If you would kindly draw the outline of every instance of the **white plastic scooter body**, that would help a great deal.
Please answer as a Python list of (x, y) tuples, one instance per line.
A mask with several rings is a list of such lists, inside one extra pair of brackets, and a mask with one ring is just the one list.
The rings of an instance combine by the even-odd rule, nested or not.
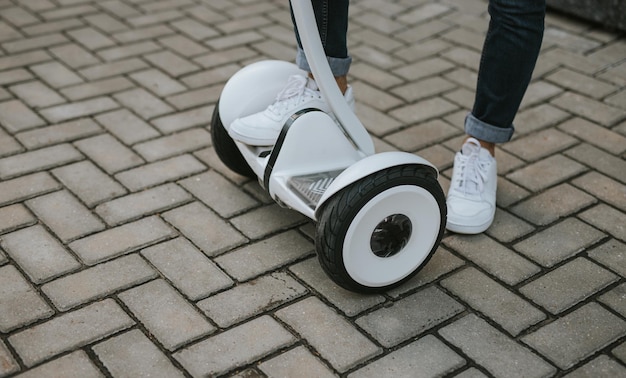
[[(295, 118), (284, 132), (283, 139), (273, 147), (261, 147), (251, 146), (235, 141), (242, 155), (272, 198), (281, 205), (291, 208), (316, 221), (317, 212), (326, 201), (343, 188), (375, 172), (397, 165), (413, 164), (431, 167), (436, 173), (436, 168), (426, 160), (418, 156), (404, 152), (388, 152), (368, 155), (358, 149), (332, 117), (318, 110), (311, 110)], [(249, 65), (234, 75), (227, 83), (220, 99), (220, 115), (226, 129), (230, 125), (228, 121), (264, 110), (274, 99), (290, 75), (302, 72), (293, 64), (280, 61), (263, 61)], [(328, 175), (329, 184), (313, 203), (294, 190), (293, 178), (315, 174)], [(244, 90), (247, 96), (240, 96)], [(271, 92), (266, 89), (273, 86)]]

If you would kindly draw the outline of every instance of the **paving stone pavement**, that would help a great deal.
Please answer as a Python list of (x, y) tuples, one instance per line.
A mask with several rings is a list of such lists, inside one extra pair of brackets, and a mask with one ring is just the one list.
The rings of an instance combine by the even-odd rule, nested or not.
[[(551, 12), (547, 16), (545, 39), (534, 76), (516, 120), (515, 139), (499, 147), (499, 192), (495, 224), (483, 235), (464, 236), (447, 233), (431, 262), (407, 284), (380, 295), (357, 295), (337, 287), (322, 271), (314, 253), (314, 224), (298, 213), (277, 206), (256, 183), (228, 170), (217, 158), (210, 137), (210, 117), (225, 81), (244, 65), (263, 59), (293, 60), (295, 45), (286, 0), (0, 0), (0, 377), (138, 377), (142, 376), (327, 377), (626, 377), (626, 39), (624, 34)], [(349, 49), (355, 60), (350, 79), (356, 94), (358, 115), (371, 133), (379, 151), (398, 149), (421, 155), (439, 167), (441, 186), (447, 191), (453, 158), (463, 136), (462, 121), (472, 103), (480, 51), (488, 20), (485, 0), (352, 0)]]

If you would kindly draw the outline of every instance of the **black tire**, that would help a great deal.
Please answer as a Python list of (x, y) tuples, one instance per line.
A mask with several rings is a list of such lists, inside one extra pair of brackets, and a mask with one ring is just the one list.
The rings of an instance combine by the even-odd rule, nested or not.
[(246, 161), (223, 125), (219, 113), (219, 100), (215, 106), (212, 117), (211, 124), (211, 133), (212, 143), (219, 158), (229, 169), (243, 176), (251, 178), (256, 178), (255, 174)]
[[(428, 261), (439, 245), (445, 230), (447, 210), (445, 202), (445, 196), (437, 180), (435, 171), (431, 168), (417, 165), (402, 165), (388, 168), (365, 177), (340, 191), (323, 205), (317, 226), (316, 239), (316, 249), (321, 266), (328, 276), (338, 285), (348, 290), (363, 293), (374, 293), (383, 292), (400, 285), (414, 276)], [(371, 285), (354, 278), (348, 271), (346, 256), (349, 261), (360, 261), (364, 265), (366, 274), (377, 269), (388, 269), (388, 263), (396, 264), (403, 259), (409, 259), (411, 263), (399, 276), (383, 283)], [(396, 208), (399, 203), (405, 203), (404, 197), (392, 197), (399, 199), (384, 200), (385, 196), (398, 196), (394, 193), (418, 199), (412, 204), (419, 206), (424, 203), (423, 209), (429, 214), (414, 215), (422, 210), (414, 207), (409, 210), (410, 203), (404, 204), (404, 208), (377, 221), (378, 213), (384, 214), (386, 203), (382, 201), (396, 201), (391, 208)], [(355, 231), (349, 231), (360, 241), (347, 241), (346, 236), (358, 214)], [(387, 235), (385, 241), (394, 240), (391, 244), (377, 244), (376, 240), (381, 235)], [(344, 245), (365, 247), (345, 254)], [(360, 229), (358, 223), (370, 225), (362, 227), (367, 230), (372, 230), (371, 223), (380, 222), (371, 232)], [(384, 211), (369, 210), (364, 206), (376, 206)], [(439, 214), (439, 224), (433, 224), (437, 210)], [(408, 220), (407, 231), (401, 231)], [(403, 238), (397, 237), (402, 232)]]

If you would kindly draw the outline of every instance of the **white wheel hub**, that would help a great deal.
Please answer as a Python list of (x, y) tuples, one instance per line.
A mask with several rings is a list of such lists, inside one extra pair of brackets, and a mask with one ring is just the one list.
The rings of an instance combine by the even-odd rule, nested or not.
[[(381, 192), (366, 203), (357, 213), (347, 230), (343, 245), (343, 254), (344, 266), (352, 279), (362, 285), (370, 287), (380, 287), (390, 285), (403, 279), (419, 268), (429, 254), (437, 239), (441, 222), (439, 206), (432, 194), (423, 188), (415, 185), (400, 185)], [(382, 234), (388, 234), (389, 240), (382, 244), (387, 246), (380, 251), (380, 243), (373, 243), (374, 230), (380, 236), (382, 228)]]

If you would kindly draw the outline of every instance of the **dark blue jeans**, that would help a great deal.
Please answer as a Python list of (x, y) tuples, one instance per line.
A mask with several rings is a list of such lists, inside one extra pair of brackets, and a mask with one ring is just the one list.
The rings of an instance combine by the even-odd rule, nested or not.
[[(513, 121), (530, 81), (539, 53), (543, 37), (546, 0), (489, 0), (488, 10), (491, 17), (481, 56), (474, 106), (465, 121), (465, 130), (467, 134), (488, 142), (499, 143), (509, 141), (514, 133)], [(348, 54), (346, 39), (348, 24), (348, 0), (312, 0), (320, 33), (333, 73), (337, 76), (347, 75), (352, 60)], [(310, 71), (298, 37), (297, 63), (302, 69)]]

